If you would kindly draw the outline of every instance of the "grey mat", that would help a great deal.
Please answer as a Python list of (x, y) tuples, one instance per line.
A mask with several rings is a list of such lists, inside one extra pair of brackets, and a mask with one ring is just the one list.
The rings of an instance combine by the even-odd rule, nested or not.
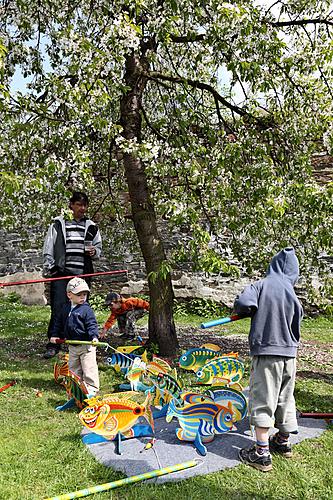
[[(238, 454), (239, 449), (250, 445), (253, 441), (249, 428), (248, 419), (237, 423), (237, 431), (215, 436), (214, 440), (206, 445), (208, 454), (204, 457), (200, 456), (192, 443), (181, 441), (175, 436), (175, 430), (179, 425), (177, 419), (173, 419), (171, 423), (167, 423), (164, 417), (155, 421), (156, 442), (152, 448), (144, 450), (144, 446), (150, 438), (136, 438), (128, 440), (122, 442), (121, 455), (115, 454), (115, 443), (111, 442), (88, 445), (90, 451), (100, 463), (115, 470), (120, 471), (129, 476), (136, 475), (195, 459), (200, 459), (200, 464), (192, 468), (149, 480), (152, 483), (160, 483), (168, 481), (178, 481), (198, 475), (203, 475), (239, 465)], [(291, 436), (291, 443), (296, 444), (305, 439), (319, 437), (327, 427), (324, 420), (298, 418), (299, 433)], [(82, 434), (89, 434), (88, 430), (84, 429)]]

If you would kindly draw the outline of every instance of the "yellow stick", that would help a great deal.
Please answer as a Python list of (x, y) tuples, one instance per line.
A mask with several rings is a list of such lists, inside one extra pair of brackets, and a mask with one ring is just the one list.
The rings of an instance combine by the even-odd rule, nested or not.
[(111, 482), (95, 486), (58, 496), (48, 498), (45, 500), (70, 500), (75, 498), (79, 498), (90, 495), (94, 493), (102, 492), (122, 486), (134, 483), (156, 477), (168, 474), (192, 467), (196, 466), (201, 461), (197, 459), (159, 469), (156, 469), (152, 471)]

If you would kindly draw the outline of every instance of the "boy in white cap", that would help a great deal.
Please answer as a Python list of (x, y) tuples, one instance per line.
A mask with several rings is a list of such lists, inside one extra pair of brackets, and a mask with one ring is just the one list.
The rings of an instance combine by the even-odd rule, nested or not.
[[(52, 327), (50, 342), (56, 344), (58, 340), (62, 339), (98, 342), (98, 324), (94, 313), (90, 306), (86, 301), (89, 290), (87, 283), (81, 278), (72, 278), (67, 285), (67, 295), (70, 301), (57, 316)], [(96, 347), (92, 345), (69, 345), (69, 370), (78, 375), (86, 385), (90, 395), (95, 395), (99, 389), (99, 380), (98, 367), (96, 357)]]

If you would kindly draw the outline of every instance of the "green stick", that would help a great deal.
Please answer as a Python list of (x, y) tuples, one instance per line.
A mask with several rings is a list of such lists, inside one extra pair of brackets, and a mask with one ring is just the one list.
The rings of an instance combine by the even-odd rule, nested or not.
[(75, 498), (79, 498), (90, 495), (94, 493), (102, 492), (122, 486), (164, 475), (175, 472), (192, 467), (196, 466), (200, 462), (197, 458), (193, 460), (159, 469), (156, 469), (152, 471), (111, 482), (95, 486), (89, 487), (86, 489), (80, 490), (62, 495), (54, 497), (47, 498), (46, 500), (70, 500)]
[(74, 345), (92, 345), (98, 347), (110, 347), (110, 345), (106, 342), (95, 342), (89, 341), (71, 340), (61, 340), (61, 342), (58, 341), (57, 343), (62, 343)]

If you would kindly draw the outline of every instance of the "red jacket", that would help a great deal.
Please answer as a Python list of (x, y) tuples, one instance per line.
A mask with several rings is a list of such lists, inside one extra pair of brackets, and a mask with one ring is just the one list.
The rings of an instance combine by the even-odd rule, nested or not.
[(115, 322), (118, 316), (123, 315), (127, 311), (135, 309), (142, 309), (149, 310), (149, 302), (139, 298), (131, 297), (127, 299), (121, 299), (121, 307), (115, 311), (113, 311), (107, 320), (103, 328), (106, 330), (110, 329)]

